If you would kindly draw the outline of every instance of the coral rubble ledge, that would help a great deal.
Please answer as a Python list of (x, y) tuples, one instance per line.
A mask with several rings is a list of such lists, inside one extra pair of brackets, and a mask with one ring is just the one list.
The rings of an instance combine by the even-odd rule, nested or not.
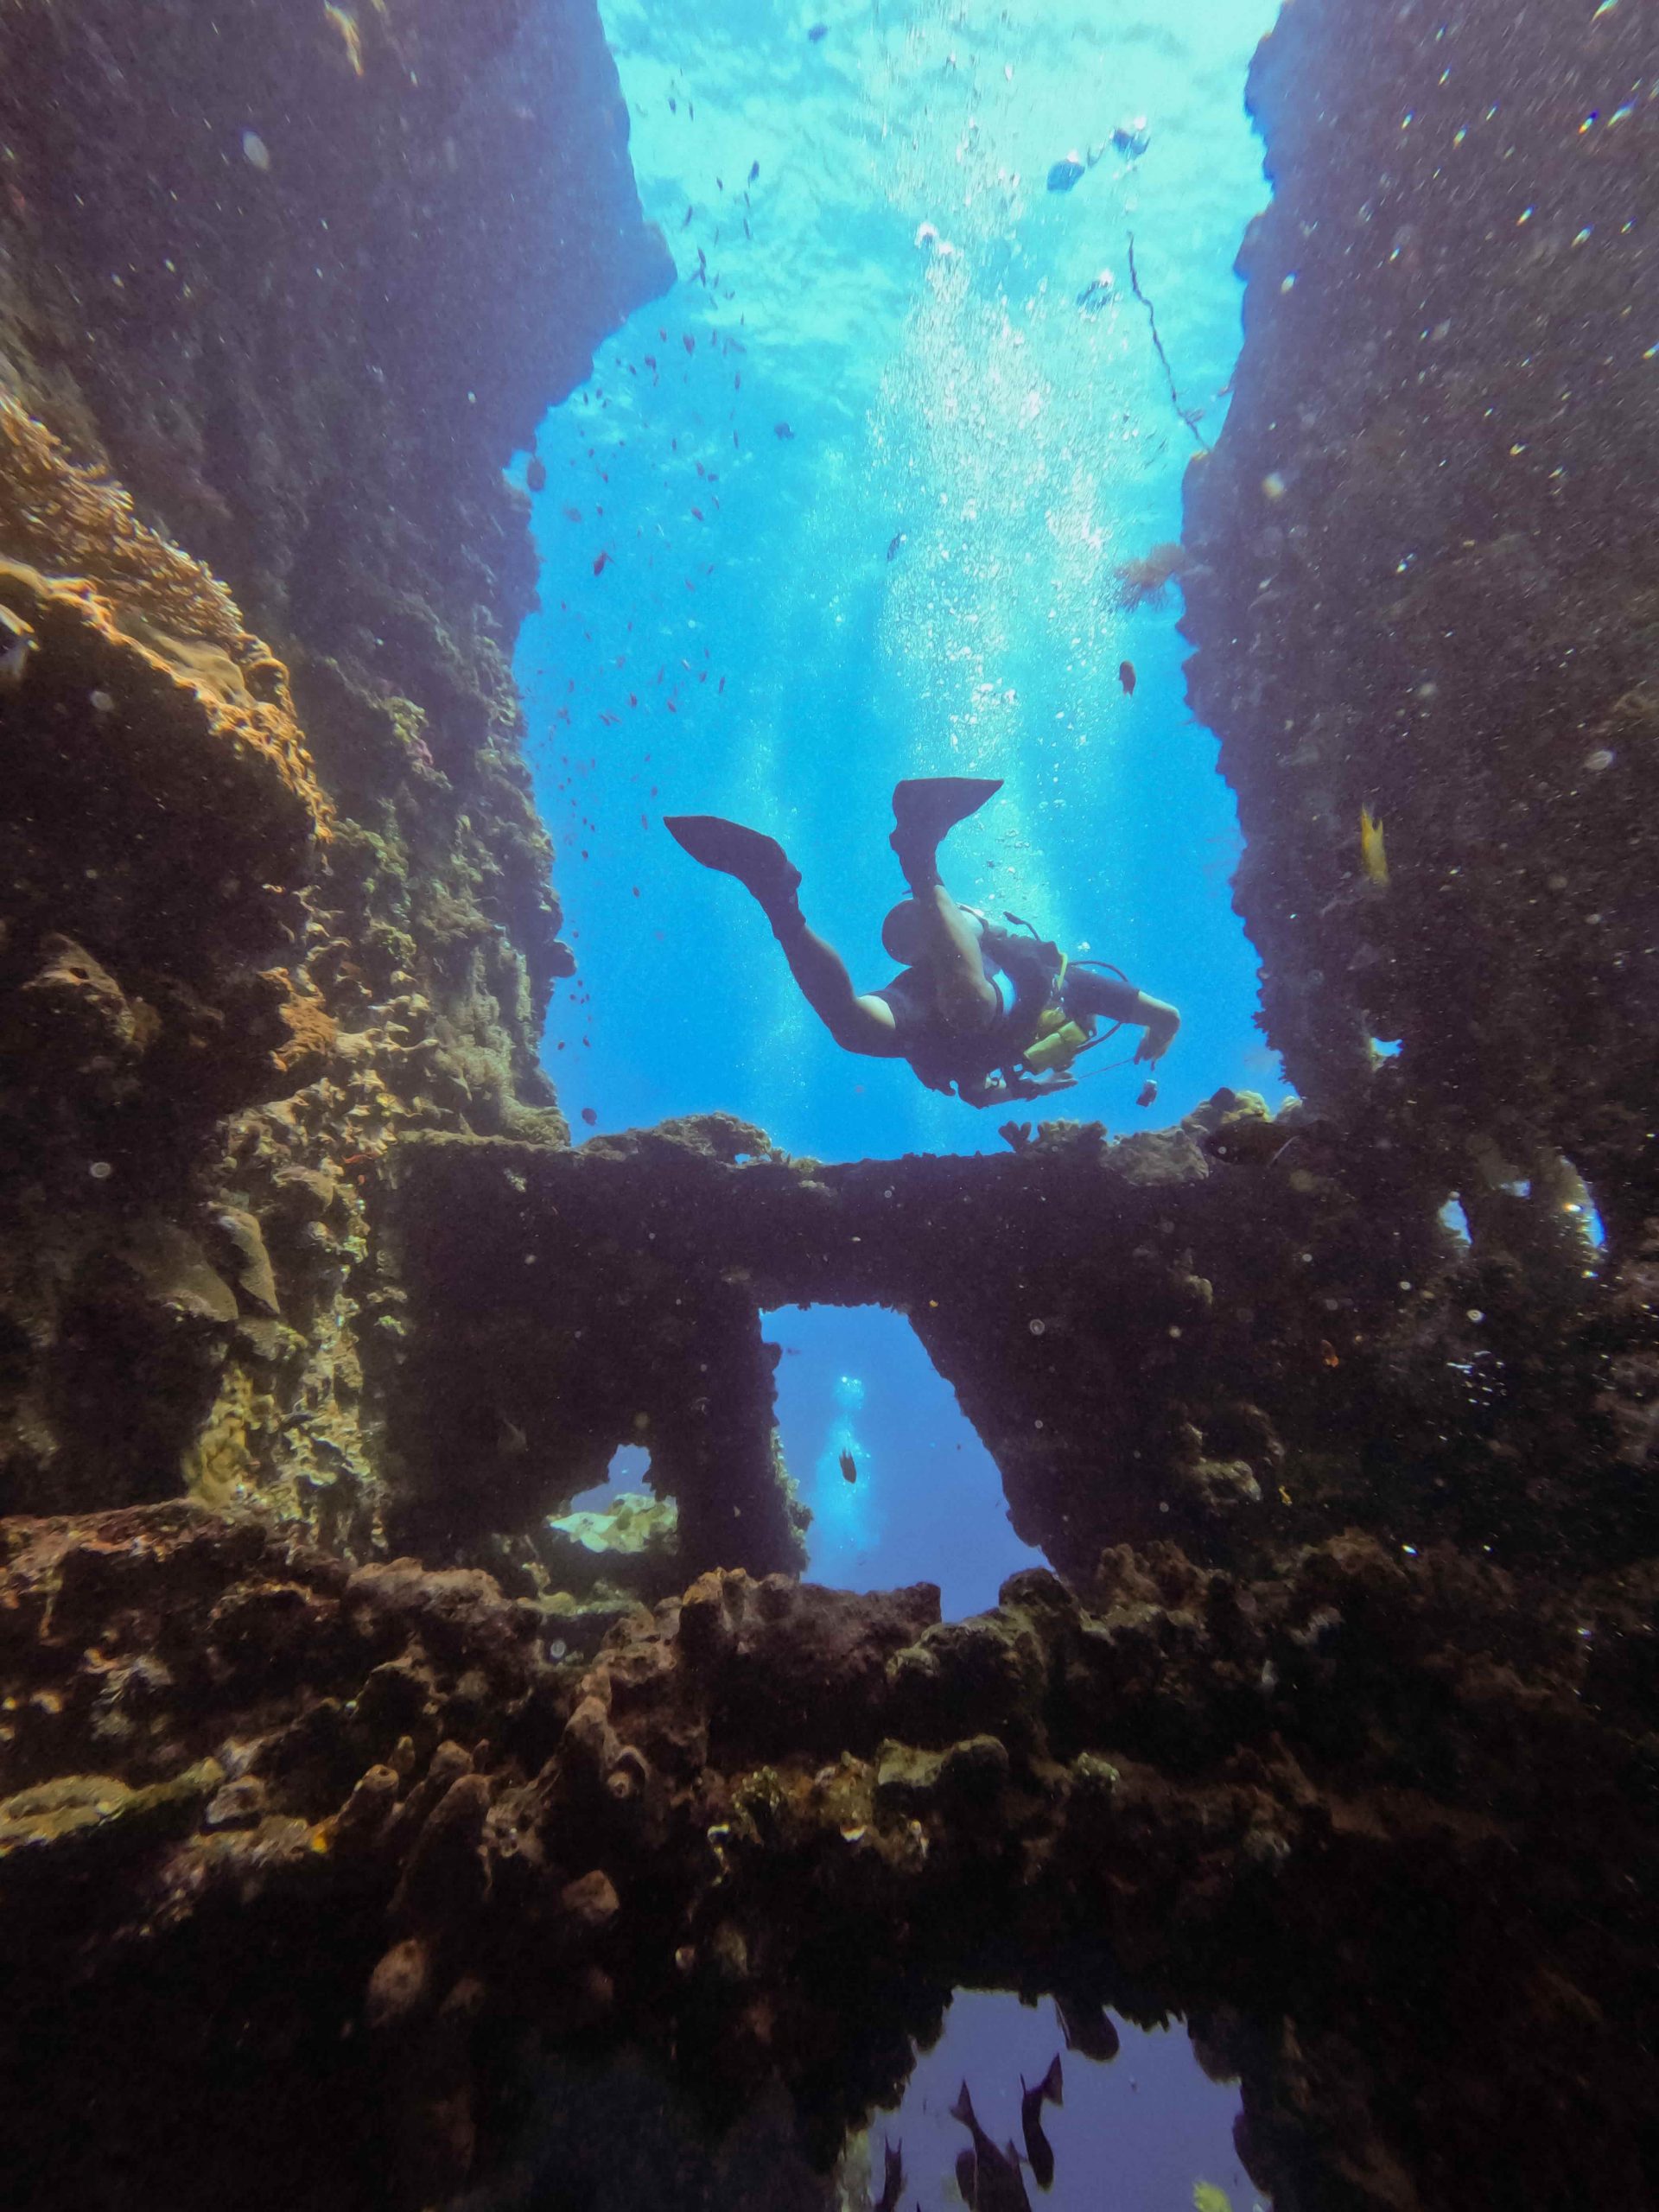
[[(911, 2037), (932, 2037), (953, 1986), (988, 1980), (1150, 2019), (1185, 2012), (1211, 2066), (1243, 2077), (1243, 2152), (1281, 2208), (1451, 2202), (1481, 2183), (1492, 2202), (1572, 2202), (1587, 2154), (1563, 2113), (1592, 2122), (1605, 2201), (1642, 2201), (1645, 2119), (1659, 2090), (1650, 2046), (1630, 2029), (1651, 1985), (1654, 1849), (1646, 1706), (1654, 1652), (1651, 1571), (1567, 1590), (1522, 1583), (1446, 1550), (1408, 1561), (1360, 1535), (1302, 1548), (1259, 1582), (1196, 1568), (1172, 1546), (1111, 1552), (1080, 1591), (1039, 1570), (1014, 1577), (992, 1613), (943, 1625), (931, 1586), (861, 1598), (727, 1570), (611, 1624), (601, 1642), (473, 1571), (346, 1563), (251, 1523), (184, 1504), (8, 1524), (0, 1591), (0, 1675), (13, 1793), (0, 1803), (0, 1929), (10, 2045), (0, 2148), (28, 2202), (99, 2196), (114, 2148), (143, 2189), (169, 2156), (168, 2204), (423, 2205), (528, 2158), (537, 2082), (625, 2035), (693, 2101), (679, 2168), (630, 2203), (776, 2205), (768, 2158), (745, 2166), (744, 2117), (781, 2082), (798, 2105), (798, 2188), (908, 2071)], [(156, 2108), (146, 2050), (169, 2053), (165, 2107)]]

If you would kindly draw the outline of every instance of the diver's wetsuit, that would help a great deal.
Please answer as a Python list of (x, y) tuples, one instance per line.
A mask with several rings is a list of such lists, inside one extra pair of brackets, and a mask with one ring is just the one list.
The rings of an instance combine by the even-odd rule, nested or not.
[(970, 1035), (951, 1034), (940, 1027), (927, 970), (911, 967), (874, 995), (893, 1012), (900, 1052), (925, 1086), (949, 1093), (956, 1089), (968, 1103), (981, 1103), (989, 1077), (1013, 1066), (1036, 1038), (1044, 1011), (1056, 1006), (1065, 1019), (1077, 1021), (1137, 1020), (1140, 995), (1133, 984), (1092, 969), (1067, 964), (1061, 976), (1052, 948), (1027, 935), (999, 928), (978, 917), (985, 973), (998, 1001), (982, 1029)]

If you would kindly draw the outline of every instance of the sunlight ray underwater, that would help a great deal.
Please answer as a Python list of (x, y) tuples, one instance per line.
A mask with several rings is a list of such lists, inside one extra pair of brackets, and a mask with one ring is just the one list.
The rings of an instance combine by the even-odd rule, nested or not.
[[(760, 1123), (785, 1147), (821, 1157), (994, 1147), (993, 1118), (921, 1090), (902, 1064), (848, 1059), (800, 1002), (761, 917), (732, 883), (690, 865), (660, 829), (664, 811), (726, 812), (780, 836), (804, 872), (806, 912), (844, 951), (861, 988), (887, 979), (875, 931), (900, 885), (886, 843), (890, 785), (903, 773), (964, 770), (1003, 777), (1005, 791), (945, 849), (957, 895), (1115, 963), (1186, 1016), (1151, 1117), (1135, 1112), (1138, 1077), (1103, 1052), (1066, 1110), (1123, 1128), (1175, 1116), (1224, 1082), (1281, 1095), (1276, 1062), (1254, 1027), (1254, 958), (1227, 898), (1237, 825), (1211, 740), (1182, 704), (1178, 590), (1131, 612), (1114, 587), (1116, 566), (1179, 536), (1181, 471), (1219, 425), (1239, 334), (1234, 255), (1266, 188), (1242, 98), (1244, 66), (1273, 10), (1230, 0), (1119, 10), (1108, 36), (1083, 10), (977, 7), (851, 10), (814, 40), (791, 12), (751, 0), (713, 16), (690, 0), (614, 0), (607, 9), (643, 200), (677, 257), (675, 291), (634, 315), (537, 438), (541, 603), (518, 645), (541, 799), (557, 839), (560, 885), (582, 969), (556, 1003), (546, 1050), (573, 1115), (607, 1128), (720, 1107)], [(1129, 241), (1194, 423), (1178, 416), (1128, 273)], [(1083, 172), (1071, 190), (1049, 189), (1050, 169), (1075, 151)]]

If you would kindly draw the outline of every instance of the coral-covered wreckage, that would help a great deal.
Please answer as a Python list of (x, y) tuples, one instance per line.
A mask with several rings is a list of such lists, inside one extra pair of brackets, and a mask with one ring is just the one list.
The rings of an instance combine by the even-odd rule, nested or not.
[[(590, 0), (295, 9), (79, 3), (0, 10), (0, 2155), (12, 2204), (822, 2208), (846, 2200), (841, 2159), (965, 1982), (1187, 2019), (1206, 2066), (1242, 2080), (1241, 2155), (1281, 2209), (1643, 2202), (1654, 2198), (1656, 1408), (1659, 547), (1637, 456), (1659, 437), (1650, 300), (1659, 156), (1637, 11), (1475, 0), (1434, 10), (1294, 0), (1251, 74), (1276, 195), (1245, 244), (1246, 341), (1226, 429), (1189, 473), (1181, 576), (1193, 702), (1218, 734), (1248, 836), (1236, 898), (1263, 959), (1264, 1024), (1305, 1101), (1272, 1125), (1245, 1099), (1131, 1141), (1059, 1123), (1007, 1156), (817, 1165), (719, 1116), (571, 1148), (535, 1048), (552, 977), (568, 969), (504, 654), (533, 591), (524, 507), (499, 472), (621, 316), (672, 278), (635, 197), (617, 81)], [(775, 1448), (762, 1307), (798, 1300), (902, 1309), (999, 1461), (1016, 1528), (1047, 1556), (982, 1618), (943, 1625), (930, 1587), (857, 1598), (800, 1583), (802, 1517)], [(584, 1570), (549, 1527), (627, 1441), (651, 1450), (653, 1541)]]

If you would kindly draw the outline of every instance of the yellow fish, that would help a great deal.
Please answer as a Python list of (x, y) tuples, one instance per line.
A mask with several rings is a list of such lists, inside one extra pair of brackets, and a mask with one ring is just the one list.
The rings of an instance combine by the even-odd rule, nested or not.
[(1360, 844), (1362, 865), (1367, 877), (1378, 886), (1387, 886), (1389, 880), (1389, 869), (1382, 821), (1372, 815), (1368, 805), (1362, 804), (1360, 821)]
[(1204, 2181), (1194, 2183), (1193, 2202), (1197, 2212), (1231, 2212), (1230, 2202), (1225, 2191), (1216, 2185)]
[(354, 16), (347, 10), (335, 4), (325, 4), (324, 12), (326, 18), (342, 38), (349, 63), (355, 75), (360, 79), (365, 74), (360, 35)]

